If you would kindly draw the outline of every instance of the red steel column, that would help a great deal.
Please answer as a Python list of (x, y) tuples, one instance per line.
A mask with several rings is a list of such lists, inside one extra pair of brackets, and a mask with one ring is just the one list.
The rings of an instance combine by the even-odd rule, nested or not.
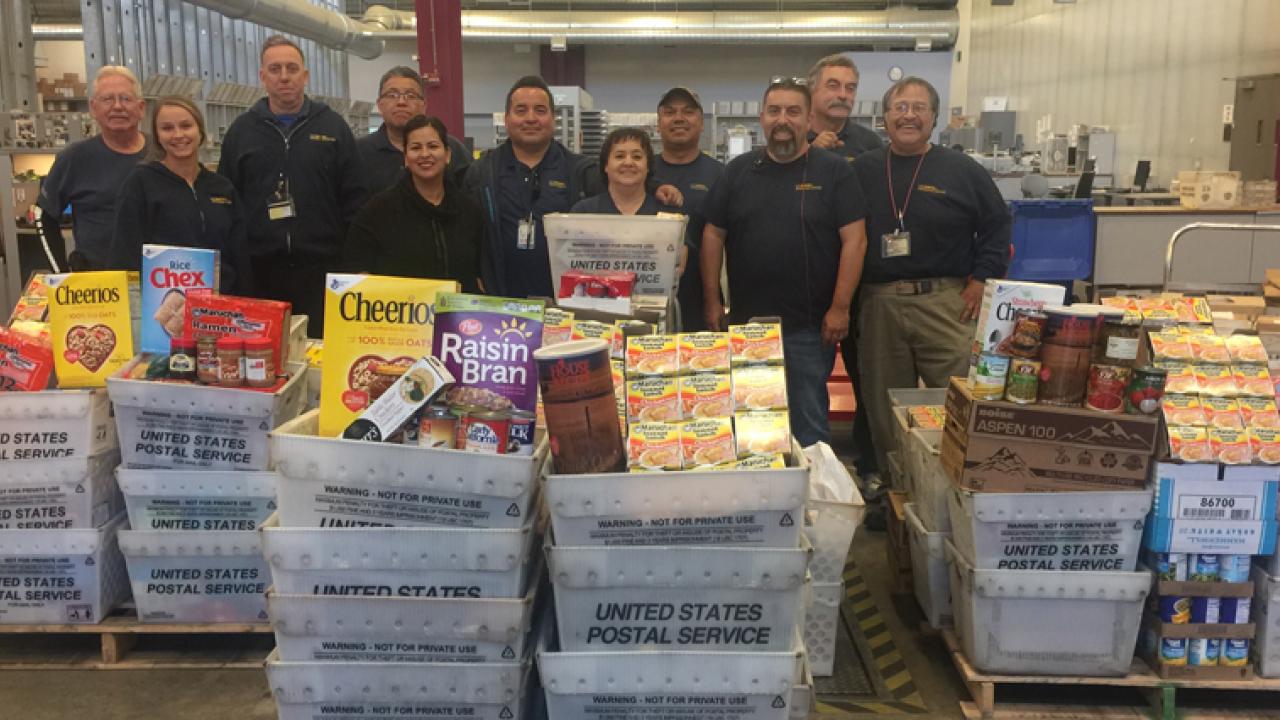
[(452, 136), (460, 138), (465, 135), (462, 75), (461, 0), (414, 0), (417, 19), (417, 42), (420, 71), (426, 82), (427, 113), (442, 118)]

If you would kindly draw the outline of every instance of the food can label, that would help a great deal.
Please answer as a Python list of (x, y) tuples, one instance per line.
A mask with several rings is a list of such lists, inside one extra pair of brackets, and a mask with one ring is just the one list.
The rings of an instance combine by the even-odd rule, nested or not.
[(1124, 408), (1124, 394), (1131, 377), (1131, 370), (1123, 366), (1095, 364), (1090, 367), (1088, 387), (1085, 404), (1089, 409), (1109, 413), (1121, 413)]

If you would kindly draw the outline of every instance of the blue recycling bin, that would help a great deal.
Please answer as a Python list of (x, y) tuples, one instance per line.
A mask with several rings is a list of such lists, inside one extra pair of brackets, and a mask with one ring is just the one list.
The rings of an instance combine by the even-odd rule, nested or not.
[(1095, 251), (1095, 226), (1092, 199), (1062, 199), (1058, 200), (1014, 200), (1009, 203), (1012, 216), (1012, 243), (1014, 251), (1007, 278), (1018, 280), (1065, 283), (1091, 278)]

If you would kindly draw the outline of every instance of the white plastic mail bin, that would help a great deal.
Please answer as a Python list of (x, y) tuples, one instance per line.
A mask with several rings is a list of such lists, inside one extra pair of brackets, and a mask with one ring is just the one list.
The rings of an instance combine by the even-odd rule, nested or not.
[(835, 647), (840, 625), (840, 606), (844, 598), (844, 583), (814, 583), (812, 585), (804, 618), (803, 639), (809, 667), (813, 675), (821, 677), (830, 676), (833, 671)]
[(117, 544), (117, 530), (125, 525), (125, 517), (122, 512), (101, 528), (77, 530), (0, 530), (0, 624), (70, 623), (75, 624), (97, 624), (128, 597), (129, 588), (125, 565)]
[(789, 720), (807, 720), (814, 708), (815, 699), (814, 692), (815, 686), (813, 675), (810, 671), (809, 664), (805, 661), (803, 669), (801, 682), (793, 687), (789, 712)]
[(783, 469), (728, 471), (691, 471), (675, 473), (548, 475), (546, 479), (547, 504), (557, 545), (574, 546), (608, 546), (699, 545), (793, 548), (798, 546), (809, 482), (809, 463), (797, 446), (793, 450), (796, 466)]
[(116, 474), (123, 493), (131, 525), (134, 530), (231, 531), (255, 530), (275, 511), (276, 477), (274, 473), (263, 471), (206, 471), (139, 469), (120, 467)]
[(527, 715), (531, 663), (429, 663), (292, 662), (280, 660), (274, 652), (266, 664), (268, 684), (276, 701), (279, 720), (350, 720), (354, 718), (384, 717), (402, 720), (439, 720), (443, 718), (467, 718), (475, 720), (523, 720)]
[(127, 376), (138, 363), (149, 361), (149, 356), (139, 355), (106, 382), (116, 412), (123, 462), (130, 467), (224, 470), (264, 470), (270, 467), (268, 431), (300, 413), (305, 397), (304, 365), (290, 363), (291, 378), (275, 393), (245, 388), (232, 388), (132, 379)]
[(520, 528), (529, 519), (539, 473), (548, 448), (543, 442), (533, 456), (492, 455), (317, 436), (319, 411), (315, 409), (271, 432), (272, 453), (279, 479), (281, 525), (292, 527), (408, 526), (448, 526), (474, 528)]
[(262, 556), (259, 534), (255, 531), (180, 531), (122, 530), (119, 534), (120, 548), (125, 557), (140, 622), (221, 623), (267, 623), (265, 592), (270, 586), (268, 567)]
[(1256, 624), (1255, 638), (1252, 650), (1258, 676), (1271, 678), (1280, 677), (1280, 578), (1269, 574), (1260, 566), (1255, 566), (1252, 571), (1252, 580), (1254, 584), (1254, 594), (1251, 605), (1251, 615), (1250, 620)]
[(597, 548), (556, 546), (547, 548), (548, 568), (555, 591), (555, 602), (561, 648), (570, 651), (609, 650), (722, 650), (764, 652), (791, 649), (797, 628), (803, 620), (809, 548), (774, 549), (674, 546)]
[(931, 532), (926, 529), (917, 514), (914, 503), (906, 503), (905, 510), (908, 528), (914, 594), (931, 628), (938, 629), (952, 624), (952, 610), (945, 544), (953, 535), (947, 532)]
[(525, 658), (536, 591), (535, 581), (524, 598), (436, 598), (366, 597), (268, 594), (268, 608), (281, 661), (325, 662), (454, 663), (514, 662)]
[(117, 447), (116, 424), (111, 412), (111, 404), (105, 388), (0, 393), (0, 460), (46, 460), (88, 457)]
[(0, 530), (45, 529), (93, 529), (108, 522), (123, 509), (123, 501), (115, 481), (114, 470), (119, 461), (119, 450), (112, 449), (94, 455), (42, 461), (0, 462)]
[(1081, 572), (990, 570), (976, 569), (948, 542), (949, 573), (955, 625), (966, 657), (977, 669), (992, 673), (1101, 676), (1126, 675), (1132, 662), (1144, 603), (1151, 587), (1152, 575), (1148, 572)]
[(857, 529), (865, 515), (867, 506), (855, 486), (853, 502), (845, 502), (809, 499), (805, 526), (803, 530), (805, 538), (813, 546), (813, 554), (810, 566), (810, 573), (814, 583), (834, 583), (843, 581), (843, 573), (849, 550)]
[(916, 428), (909, 431), (907, 457), (908, 473), (911, 477), (912, 500), (916, 506), (916, 514), (926, 529), (933, 532), (951, 532), (951, 521), (948, 510), (948, 499), (953, 485), (949, 476), (942, 467), (939, 448), (943, 432), (935, 430), (924, 430)]
[(284, 594), (419, 597), (522, 598), (532, 565), (530, 553), (535, 533), (531, 524), (519, 529), (481, 529), (420, 527), (299, 528), (278, 526), (278, 515), (262, 525), (263, 552), (270, 565), (275, 591)]

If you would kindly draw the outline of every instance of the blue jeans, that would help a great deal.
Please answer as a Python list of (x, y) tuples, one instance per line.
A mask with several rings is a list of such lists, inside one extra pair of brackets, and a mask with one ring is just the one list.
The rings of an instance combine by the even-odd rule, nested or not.
[(786, 368), (786, 381), (792, 434), (803, 448), (818, 442), (830, 442), (829, 414), (829, 401), (827, 382), (833, 370), (836, 348), (832, 346), (823, 346), (819, 329), (790, 329), (783, 332), (783, 339)]

